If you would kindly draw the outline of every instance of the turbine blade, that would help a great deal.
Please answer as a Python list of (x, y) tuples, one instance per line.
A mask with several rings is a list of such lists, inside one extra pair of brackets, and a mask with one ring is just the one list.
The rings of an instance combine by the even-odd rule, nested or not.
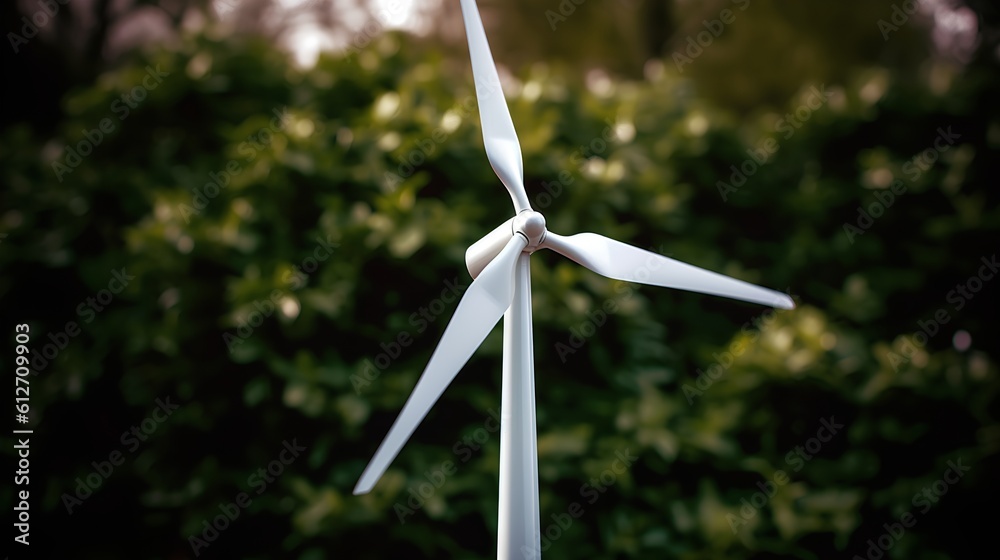
[(522, 153), (500, 82), (484, 29), (475, 0), (460, 0), (467, 35), (486, 152), (492, 167), (510, 193), (517, 212), (530, 209), (523, 182), (523, 170)]
[(541, 246), (553, 250), (597, 273), (613, 279), (716, 295), (790, 310), (795, 307), (793, 300), (786, 294), (751, 284), (672, 259), (593, 233), (583, 233), (565, 237), (548, 232)]
[(501, 252), (482, 272), (467, 289), (430, 360), (399, 415), (360, 478), (354, 490), (355, 495), (368, 493), (387, 468), (433, 405), (497, 323), (511, 303), (514, 293), (514, 274), (517, 258), (528, 243), (522, 235), (514, 235)]

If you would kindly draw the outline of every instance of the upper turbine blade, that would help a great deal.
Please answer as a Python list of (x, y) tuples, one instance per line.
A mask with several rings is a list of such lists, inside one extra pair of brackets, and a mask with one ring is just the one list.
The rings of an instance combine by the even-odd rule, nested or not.
[(355, 495), (369, 492), (433, 405), (497, 323), (511, 303), (514, 293), (514, 270), (518, 257), (528, 242), (522, 235), (514, 235), (501, 252), (482, 272), (469, 287), (459, 304), (428, 364), (399, 415), (360, 478), (354, 490)]
[(490, 164), (510, 193), (517, 212), (530, 209), (523, 182), (523, 166), (521, 149), (501, 87), (498, 75), (475, 0), (460, 0), (468, 40), (485, 147)]
[(553, 250), (604, 276), (619, 280), (679, 289), (720, 296), (787, 309), (795, 308), (793, 300), (786, 294), (754, 285), (669, 258), (592, 233), (583, 233), (565, 237), (548, 232), (541, 246)]

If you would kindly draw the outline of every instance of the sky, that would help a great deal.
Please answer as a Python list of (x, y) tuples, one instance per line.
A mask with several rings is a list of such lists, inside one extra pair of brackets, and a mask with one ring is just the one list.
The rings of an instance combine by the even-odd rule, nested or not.
[[(374, 15), (373, 19), (351, 0), (275, 0), (280, 9), (289, 10), (308, 8), (310, 3), (326, 6), (330, 10), (341, 10), (335, 17), (352, 31), (335, 33), (306, 18), (301, 18), (296, 22), (286, 40), (287, 46), (298, 64), (305, 67), (313, 65), (321, 51), (343, 49), (354, 40), (376, 35), (386, 29), (400, 29), (422, 34), (433, 31), (435, 13), (439, 7), (441, 0), (361, 0), (360, 4), (367, 4)], [(960, 62), (966, 62), (976, 46), (977, 22), (975, 14), (968, 8), (948, 0), (919, 0), (919, 15), (933, 21), (932, 38), (939, 53)], [(215, 0), (215, 6), (221, 20), (225, 20), (241, 0)]]
[[(423, 0), (370, 0), (366, 3), (371, 6), (374, 16), (373, 20), (362, 10), (347, 6), (340, 8), (341, 2), (323, 2), (344, 10), (344, 13), (337, 14), (353, 32), (352, 36), (332, 33), (319, 25), (307, 21), (297, 24), (287, 39), (289, 48), (293, 54), (297, 63), (307, 67), (315, 63), (319, 53), (323, 51), (343, 48), (349, 44), (355, 35), (372, 34), (373, 29), (376, 34), (382, 30), (401, 29), (416, 33), (425, 33), (432, 29), (433, 21), (431, 15), (438, 2)], [(294, 9), (318, 0), (276, 0), (277, 4), (287, 10)], [(239, 0), (216, 0), (216, 6)]]

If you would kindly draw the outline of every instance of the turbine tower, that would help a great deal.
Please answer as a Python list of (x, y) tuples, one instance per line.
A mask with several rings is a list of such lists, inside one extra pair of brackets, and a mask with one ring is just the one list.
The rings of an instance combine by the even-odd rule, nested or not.
[(532, 210), (523, 184), (522, 154), (475, 1), (461, 0), (487, 157), (514, 202), (515, 215), (474, 244), (466, 252), (466, 264), (474, 280), (467, 289), (407, 402), (354, 488), (354, 495), (369, 493), (424, 417), (502, 316), (504, 318), (504, 340), (501, 397), (501, 440), (499, 480), (498, 560), (541, 556), (529, 256), (539, 249), (550, 249), (607, 278), (715, 295), (787, 309), (795, 307), (788, 295), (708, 271), (593, 233), (562, 236), (547, 230), (543, 215)]

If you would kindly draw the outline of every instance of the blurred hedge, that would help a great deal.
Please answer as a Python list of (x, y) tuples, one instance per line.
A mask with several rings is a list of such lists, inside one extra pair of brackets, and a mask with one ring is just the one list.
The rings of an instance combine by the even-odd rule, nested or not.
[[(242, 491), (253, 501), (200, 555), (221, 558), (319, 558), (486, 557), (494, 556), (499, 436), (484, 429), (499, 404), (501, 329), (495, 329), (369, 496), (353, 497), (350, 491), (419, 376), (455, 306), (440, 297), (451, 283), (468, 286), (463, 250), (510, 215), (508, 198), (485, 159), (468, 68), (409, 49), (406, 37), (387, 34), (353, 57), (329, 56), (303, 72), (266, 46), (191, 38), (173, 52), (152, 53), (67, 96), (59, 137), (43, 139), (25, 127), (4, 130), (0, 154), (4, 180), (0, 291), (8, 324), (30, 323), (35, 354), (71, 320), (82, 329), (33, 380), (33, 545), (85, 558), (194, 558), (189, 539)], [(552, 253), (538, 253), (532, 264), (542, 528), (578, 501), (585, 513), (545, 549), (545, 558), (826, 558), (859, 555), (907, 510), (917, 516), (887, 558), (966, 558), (989, 542), (990, 516), (979, 514), (995, 497), (998, 441), (996, 287), (990, 282), (959, 310), (947, 295), (996, 252), (998, 115), (996, 74), (972, 68), (958, 76), (936, 67), (916, 81), (875, 68), (838, 87), (795, 129), (777, 122), (810, 102), (812, 83), (781, 112), (742, 122), (702, 101), (690, 83), (672, 75), (669, 65), (650, 67), (647, 82), (583, 81), (559, 68), (538, 65), (518, 73), (507, 95), (524, 154), (529, 195), (557, 233), (592, 231), (795, 295), (800, 308), (771, 316), (755, 305), (605, 280)], [(458, 469), (420, 509), (399, 523), (397, 506), (448, 460)], [(119, 437), (169, 397), (181, 407), (132, 452)], [(126, 460), (68, 515), (64, 498), (117, 448)], [(971, 470), (925, 513), (911, 499), (960, 458)], [(719, 186), (770, 137), (779, 149), (724, 201)], [(791, 479), (733, 534), (731, 517), (781, 468)], [(895, 178), (906, 187), (863, 234), (850, 239), (843, 226), (891, 190)], [(639, 459), (591, 504), (581, 490), (626, 451)], [(58, 180), (54, 168), (104, 120), (114, 125), (88, 157)], [(366, 366), (404, 332), (414, 340), (369, 384), (357, 384)], [(100, 312), (77, 311), (123, 268), (135, 278)], [(270, 483), (251, 478), (294, 440), (308, 450)], [(809, 460), (788, 458), (830, 418), (846, 426)], [(940, 126), (961, 136), (924, 172), (905, 165), (934, 143)], [(122, 118), (121, 95), (142, 84), (151, 67), (169, 74)], [(951, 319), (922, 347), (912, 335), (941, 308)], [(576, 349), (572, 339), (608, 301), (615, 311)], [(951, 341), (958, 329), (971, 333), (971, 348), (960, 352)], [(697, 379), (715, 364), (724, 372), (715, 380)], [(333, 256), (310, 262), (325, 241)], [(287, 108), (287, 121), (271, 130), (271, 119)]]

